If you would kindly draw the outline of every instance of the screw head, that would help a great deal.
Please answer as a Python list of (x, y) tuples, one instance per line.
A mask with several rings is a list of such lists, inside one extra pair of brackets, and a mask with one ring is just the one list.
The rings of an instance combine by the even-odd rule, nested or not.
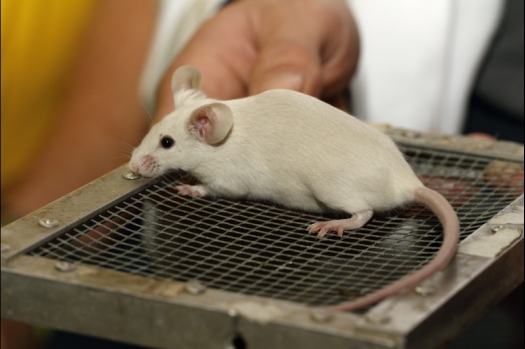
[(495, 225), (497, 226), (493, 226), (492, 225), (491, 230), (493, 233), (497, 233), (499, 231), (505, 228), (505, 226), (503, 225)]
[(38, 224), (43, 227), (48, 228), (53, 228), (58, 226), (59, 224), (59, 223), (56, 219), (43, 218), (39, 220)]
[(371, 315), (367, 315), (365, 316), (365, 320), (369, 323), (375, 325), (383, 325), (388, 323), (391, 321), (391, 317), (388, 315), (373, 314)]
[(426, 297), (427, 296), (433, 295), (436, 291), (436, 289), (432, 287), (428, 287), (418, 286), (414, 288), (414, 292), (419, 295)]
[(421, 136), (419, 132), (410, 130), (403, 130), (401, 133), (402, 136), (404, 137), (413, 139), (418, 138)]
[(320, 309), (315, 309), (311, 311), (310, 316), (315, 322), (323, 323), (327, 323), (333, 319), (334, 315), (332, 312), (326, 310)]
[(11, 249), (11, 247), (8, 243), (2, 242), (1, 243), (0, 252), (2, 253), (7, 251)]
[(186, 291), (191, 294), (196, 295), (202, 294), (206, 290), (206, 286), (200, 282), (196, 280), (191, 280), (186, 283), (185, 288)]
[(60, 271), (63, 272), (67, 272), (72, 271), (76, 269), (76, 265), (72, 263), (68, 262), (58, 262), (55, 264), (55, 268)]
[(138, 173), (136, 173), (132, 171), (128, 171), (122, 175), (123, 178), (127, 180), (136, 180), (141, 178), (142, 176)]

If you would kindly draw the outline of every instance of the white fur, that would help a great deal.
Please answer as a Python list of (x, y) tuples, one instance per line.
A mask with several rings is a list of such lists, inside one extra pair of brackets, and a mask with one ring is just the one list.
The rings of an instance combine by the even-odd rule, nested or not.
[(197, 89), (187, 89), (176, 92), (173, 96), (174, 100), (174, 105), (178, 108), (188, 101), (192, 101), (198, 99), (205, 99), (206, 95), (201, 91)]

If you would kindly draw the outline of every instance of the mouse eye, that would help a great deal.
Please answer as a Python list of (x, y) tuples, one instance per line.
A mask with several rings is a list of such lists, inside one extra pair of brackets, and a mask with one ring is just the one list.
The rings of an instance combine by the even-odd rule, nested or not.
[(171, 137), (167, 136), (166, 136), (161, 139), (160, 144), (163, 148), (168, 149), (172, 147), (175, 143), (175, 142)]

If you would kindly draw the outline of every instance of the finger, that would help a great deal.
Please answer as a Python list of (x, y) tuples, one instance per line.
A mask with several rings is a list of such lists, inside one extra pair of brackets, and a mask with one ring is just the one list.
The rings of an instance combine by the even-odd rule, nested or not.
[(256, 52), (253, 44), (253, 40), (247, 19), (246, 13), (232, 6), (222, 10), (199, 29), (170, 66), (159, 85), (157, 92), (157, 115), (165, 115), (173, 110), (173, 104), (170, 85), (172, 73), (179, 67), (190, 64), (196, 66), (201, 72), (203, 80), (201, 89), (208, 97), (224, 100), (238, 98), (246, 96), (247, 91), (246, 87), (248, 78)]
[(278, 7), (258, 12), (268, 14), (260, 17), (258, 21), (254, 21), (255, 33), (259, 39), (258, 56), (253, 68), (249, 83), (249, 94), (254, 94), (273, 88), (288, 88), (319, 97), (322, 91), (323, 96), (335, 95), (344, 89), (355, 69), (359, 48), (359, 43), (357, 37), (357, 30), (351, 14), (343, 1), (297, 1), (290, 0), (274, 5)]
[(346, 86), (336, 94), (321, 97), (321, 101), (322, 100), (327, 103), (348, 113), (350, 113), (349, 91), (347, 86)]
[(321, 63), (317, 52), (311, 47), (295, 41), (282, 40), (269, 46), (263, 48), (254, 64), (251, 76), (250, 77), (248, 91), (250, 95), (256, 94), (270, 89), (281, 88), (294, 90), (316, 96), (319, 96), (321, 91)]
[(202, 89), (210, 98), (225, 99), (243, 98), (246, 94), (247, 78), (251, 69), (251, 63), (255, 58), (256, 53), (246, 14), (234, 7), (227, 7), (203, 25), (194, 36), (189, 44), (177, 58), (173, 64), (179, 66), (187, 64), (192, 64), (200, 70), (203, 77)]
[[(318, 96), (321, 91), (321, 58), (319, 53), (324, 29), (319, 27), (319, 23), (309, 23), (312, 19), (310, 6), (298, 6), (293, 0), (281, 3), (269, 2), (264, 3), (265, 8), (254, 8), (253, 25), (257, 43), (258, 52), (252, 68), (248, 85), (248, 94), (253, 95), (273, 88), (286, 88)], [(294, 20), (290, 20), (290, 16), (295, 12), (296, 16)]]
[(489, 134), (477, 132), (475, 132), (467, 134), (468, 137), (484, 139), (489, 140), (495, 140), (497, 139), (493, 136)]
[(331, 32), (327, 34), (325, 46), (323, 54), (322, 73), (323, 95), (328, 96), (339, 93), (343, 90), (348, 88), (349, 83), (356, 70), (360, 51), (360, 45), (357, 27), (350, 13), (346, 13), (344, 20), (339, 23), (334, 24)]

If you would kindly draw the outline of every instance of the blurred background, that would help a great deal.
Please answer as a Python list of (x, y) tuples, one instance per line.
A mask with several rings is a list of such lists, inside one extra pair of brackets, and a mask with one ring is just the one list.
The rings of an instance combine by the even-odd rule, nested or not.
[[(144, 54), (137, 58), (113, 55), (117, 65), (130, 64), (129, 74), (121, 81), (129, 90), (109, 86), (106, 80), (91, 81), (100, 75), (108, 77), (106, 73), (79, 72), (80, 67), (86, 67), (86, 47), (98, 47), (95, 38), (107, 34), (96, 30), (105, 22), (119, 23), (117, 18), (104, 18), (100, 7), (110, 7), (110, 1), (98, 0), (1, 0), (1, 55), (1, 162), (2, 226), (7, 223), (88, 182), (127, 161), (131, 149), (149, 124), (148, 117), (139, 95), (139, 82), (147, 57), (157, 12), (164, 8), (153, 1), (131, 1), (124, 5), (129, 14), (147, 20), (128, 23), (129, 28), (136, 28), (137, 49)], [(499, 139), (523, 143), (524, 133), (524, 62), (523, 49), (524, 37), (523, 0), (506, 0), (487, 49), (484, 53), (466, 102), (468, 106), (461, 133), (483, 133)], [(91, 112), (86, 108), (82, 119), (96, 124), (106, 111), (110, 116), (116, 103), (129, 103), (133, 113), (122, 114), (120, 120), (141, 119), (143, 124), (134, 134), (122, 130), (114, 131), (130, 134), (129, 138), (113, 144), (115, 152), (100, 158), (84, 158), (74, 149), (82, 142), (95, 148), (102, 140), (93, 136), (98, 131), (86, 129), (86, 139), (63, 139), (62, 144), (52, 137), (72, 111), (71, 100), (76, 98), (105, 106)], [(489, 310), (486, 315), (448, 347), (453, 349), (468, 348), (523, 348), (523, 284), (497, 306)], [(131, 348), (132, 346), (43, 329), (2, 320), (2, 349), (25, 348)], [(62, 149), (62, 163), (42, 172), (42, 163), (54, 161), (43, 153), (53, 139), (56, 147)], [(63, 175), (67, 166), (75, 166), (81, 174), (65, 188), (56, 188), (48, 178), (55, 178), (55, 182), (64, 183)], [(115, 52), (127, 52), (124, 46), (127, 41), (108, 34), (114, 44), (105, 44), (100, 47), (116, 46), (108, 49), (108, 56)], [(37, 183), (44, 193), (33, 195), (26, 182)], [(22, 194), (29, 202), (34, 196), (34, 204), (12, 205)], [(112, 67), (97, 63), (90, 68), (112, 71)], [(96, 167), (95, 171), (86, 174), (84, 167)], [(73, 125), (69, 127), (85, 128), (85, 125)], [(38, 177), (43, 172), (48, 176)]]

